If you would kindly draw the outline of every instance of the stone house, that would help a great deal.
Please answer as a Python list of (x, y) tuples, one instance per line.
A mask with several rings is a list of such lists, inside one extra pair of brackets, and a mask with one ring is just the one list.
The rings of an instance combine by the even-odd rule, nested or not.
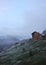
[(35, 41), (42, 40), (43, 39), (42, 35), (38, 32), (36, 32), (36, 31), (32, 33), (32, 40)]
[(45, 40), (46, 40), (46, 34), (42, 36), (44, 41)]

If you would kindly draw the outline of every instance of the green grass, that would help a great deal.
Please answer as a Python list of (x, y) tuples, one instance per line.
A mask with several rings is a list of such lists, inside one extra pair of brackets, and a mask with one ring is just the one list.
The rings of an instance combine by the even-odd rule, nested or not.
[[(43, 40), (43, 41), (33, 42), (32, 43), (30, 42), (29, 41), (25, 43), (25, 45), (24, 46), (22, 45), (22, 46), (18, 46), (18, 48), (17, 49), (14, 47), (9, 49), (10, 49), (3, 53), (0, 53), (0, 65), (46, 65), (46, 40)], [(30, 51), (32, 51), (32, 54), (30, 54)], [(21, 61), (21, 62), (20, 61)], [(20, 63), (19, 63), (20, 62)]]

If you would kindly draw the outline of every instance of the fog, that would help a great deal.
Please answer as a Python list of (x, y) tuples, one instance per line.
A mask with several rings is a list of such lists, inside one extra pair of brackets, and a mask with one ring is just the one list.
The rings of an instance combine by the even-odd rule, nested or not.
[(0, 35), (13, 35), (26, 36), (30, 36), (32, 32), (36, 30), (37, 31), (42, 32), (45, 28), (46, 30), (46, 0), (22, 0), (24, 1), (20, 0), (0, 0)]

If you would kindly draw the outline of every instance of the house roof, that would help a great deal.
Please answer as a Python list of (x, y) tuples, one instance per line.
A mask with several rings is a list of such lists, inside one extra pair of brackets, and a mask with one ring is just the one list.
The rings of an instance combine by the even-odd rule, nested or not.
[(38, 32), (35, 31), (31, 34), (34, 35), (36, 33), (42, 36), (43, 35)]

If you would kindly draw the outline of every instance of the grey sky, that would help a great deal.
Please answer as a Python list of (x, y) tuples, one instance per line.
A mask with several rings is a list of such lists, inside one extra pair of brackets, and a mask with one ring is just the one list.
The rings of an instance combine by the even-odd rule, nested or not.
[(0, 0), (0, 34), (4, 34), (15, 35), (30, 35), (33, 31), (37, 30), (36, 31), (42, 32), (45, 28), (46, 30), (46, 0)]

